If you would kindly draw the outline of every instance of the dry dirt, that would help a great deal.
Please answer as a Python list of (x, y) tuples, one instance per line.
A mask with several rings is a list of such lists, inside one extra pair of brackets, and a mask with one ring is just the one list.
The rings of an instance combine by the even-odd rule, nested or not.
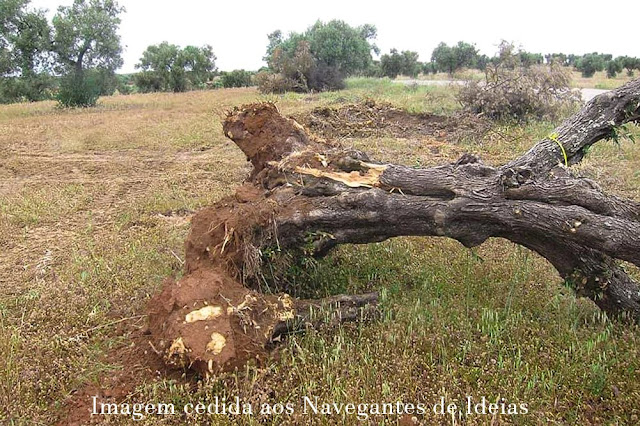
[(366, 100), (365, 102), (348, 104), (335, 107), (329, 106), (317, 107), (310, 112), (295, 117), (303, 126), (319, 136), (330, 139), (380, 137), (407, 138), (422, 138), (427, 137), (441, 141), (456, 142), (466, 138), (480, 138), (489, 128), (489, 122), (474, 115), (466, 114), (460, 114), (452, 116), (444, 116), (432, 114), (413, 114), (395, 107), (389, 103)]

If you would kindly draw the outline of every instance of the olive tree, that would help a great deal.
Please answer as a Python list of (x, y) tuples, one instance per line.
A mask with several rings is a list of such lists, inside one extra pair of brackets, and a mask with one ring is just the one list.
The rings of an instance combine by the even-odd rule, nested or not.
[(216, 69), (215, 64), (216, 59), (211, 46), (207, 45), (202, 47), (188, 46), (183, 48), (165, 41), (157, 45), (148, 46), (136, 67), (142, 70), (135, 78), (136, 84), (142, 92), (164, 91), (183, 92), (196, 87), (200, 87), (212, 78), (213, 73)]
[(28, 10), (29, 0), (4, 0), (0, 5), (0, 102), (9, 102), (23, 100), (35, 101), (46, 98), (50, 90), (52, 78), (46, 73), (51, 67), (50, 42), (50, 28), (43, 10)]
[(122, 50), (120, 37), (118, 31), (121, 22), (120, 15), (124, 10), (115, 0), (75, 0), (71, 6), (61, 6), (53, 19), (53, 50), (57, 57), (60, 69), (65, 75), (60, 91), (59, 98), (60, 103), (65, 106), (90, 106), (95, 105), (99, 92), (97, 85), (87, 78), (85, 71), (90, 68), (97, 68), (113, 71), (121, 66), (123, 62), (121, 56)]

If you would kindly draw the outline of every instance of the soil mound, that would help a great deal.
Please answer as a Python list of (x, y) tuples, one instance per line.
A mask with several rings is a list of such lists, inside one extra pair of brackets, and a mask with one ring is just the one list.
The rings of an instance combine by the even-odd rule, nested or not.
[(448, 116), (429, 114), (412, 114), (385, 102), (377, 102), (370, 99), (363, 102), (346, 104), (338, 107), (326, 106), (315, 108), (308, 113), (294, 117), (297, 121), (317, 135), (328, 139), (382, 137), (413, 138), (428, 137), (452, 142), (456, 142), (466, 137), (485, 134), (489, 127), (489, 122), (475, 115), (463, 114)]

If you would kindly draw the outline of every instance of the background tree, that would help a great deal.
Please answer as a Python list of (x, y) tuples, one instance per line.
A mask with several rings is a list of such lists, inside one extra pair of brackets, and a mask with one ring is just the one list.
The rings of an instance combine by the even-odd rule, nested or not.
[(378, 52), (377, 47), (369, 41), (376, 38), (376, 28), (372, 25), (367, 24), (361, 27), (352, 27), (343, 21), (335, 20), (325, 23), (318, 21), (306, 31), (305, 37), (310, 43), (310, 49), (314, 57), (319, 61), (347, 76), (366, 71), (372, 60), (371, 51)]
[(94, 68), (113, 72), (122, 65), (120, 37), (117, 33), (121, 21), (119, 15), (125, 10), (112, 0), (75, 0), (71, 6), (61, 6), (53, 19), (53, 25), (55, 32), (53, 40), (53, 47), (65, 76), (59, 94), (59, 101), (66, 106), (89, 106), (94, 105), (100, 93), (100, 89), (93, 78), (86, 78), (85, 70)]
[(582, 76), (586, 78), (592, 77), (595, 73), (599, 71), (603, 71), (605, 67), (605, 60), (602, 56), (597, 53), (590, 53), (592, 54), (587, 54), (578, 59), (575, 65), (576, 69), (581, 72)]
[(545, 54), (545, 60), (547, 64), (556, 63), (565, 66), (565, 65), (569, 65), (568, 62), (567, 55), (563, 53), (553, 53), (549, 54)]
[(432, 62), (434, 62), (438, 71), (442, 72), (446, 72), (451, 75), (456, 71), (464, 67), (470, 68), (476, 66), (478, 58), (478, 51), (474, 45), (461, 41), (457, 45), (451, 47), (442, 41), (434, 50), (432, 54)]
[(283, 39), (281, 30), (276, 30), (271, 33), (267, 35), (269, 42), (267, 47), (265, 56), (263, 58), (264, 61), (269, 64), (269, 62), (273, 55), (275, 49), (283, 43)]
[(143, 71), (135, 76), (136, 84), (142, 92), (164, 91), (183, 92), (197, 87), (201, 87), (212, 78), (215, 70), (215, 56), (210, 45), (206, 45), (202, 47), (188, 46), (183, 49), (176, 45), (170, 44), (165, 41), (158, 45), (149, 46), (143, 53), (139, 63), (135, 66)]
[(534, 65), (541, 65), (544, 61), (543, 55), (539, 53), (533, 53), (522, 50), (519, 50), (518, 55), (519, 55), (520, 63), (525, 67), (530, 67)]
[(408, 51), (404, 51), (400, 53), (395, 49), (391, 49), (390, 53), (381, 56), (380, 65), (382, 75), (392, 78), (396, 78), (400, 74), (412, 77), (416, 77), (420, 71), (421, 67), (418, 61), (419, 56), (417, 52)]
[(235, 70), (230, 72), (223, 72), (221, 78), (222, 82), (222, 86), (226, 88), (239, 87), (248, 87), (252, 85), (252, 73), (243, 69), (239, 70)]
[(616, 59), (617, 60), (611, 60), (606, 63), (605, 67), (607, 75), (608, 78), (612, 78), (622, 71), (622, 65), (620, 61)]
[(294, 90), (299, 92), (333, 90), (343, 87), (343, 80), (346, 76), (369, 72), (373, 63), (371, 52), (378, 52), (377, 47), (371, 42), (376, 36), (375, 26), (367, 24), (359, 27), (352, 27), (343, 21), (335, 20), (327, 23), (318, 21), (303, 33), (292, 33), (286, 38), (282, 38), (282, 33), (278, 30), (268, 35), (269, 41), (264, 59), (268, 65), (269, 71), (258, 73), (257, 80), (260, 90), (264, 92), (279, 92)]
[(623, 68), (626, 69), (628, 76), (634, 76), (634, 70), (640, 70), (640, 58), (631, 57), (627, 56), (622, 56), (617, 58)]
[(411, 77), (415, 77), (419, 74), (420, 70), (419, 56), (417, 52), (405, 50), (401, 53), (402, 57), (401, 65), (402, 63), (401, 72), (402, 74)]
[(380, 59), (380, 66), (382, 75), (391, 78), (395, 78), (401, 73), (402, 65), (402, 57), (395, 48), (390, 50), (390, 53), (382, 55)]
[(30, 101), (42, 100), (50, 96), (50, 90), (53, 82), (47, 71), (51, 68), (50, 41), (50, 27), (42, 10), (27, 10), (29, 0), (4, 0), (0, 5), (0, 102), (10, 102), (24, 99)]

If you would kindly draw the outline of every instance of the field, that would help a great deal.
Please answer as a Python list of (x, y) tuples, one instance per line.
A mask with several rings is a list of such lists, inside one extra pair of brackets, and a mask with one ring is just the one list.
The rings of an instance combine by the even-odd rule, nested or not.
[[(588, 78), (582, 77), (581, 73), (572, 67), (565, 69), (571, 74), (572, 80), (572, 87), (577, 88), (588, 88), (609, 90), (617, 87), (633, 79), (633, 76), (628, 76), (626, 72), (619, 73), (616, 77), (608, 78), (605, 71), (599, 71), (595, 73), (593, 77)], [(435, 74), (420, 75), (418, 78), (428, 80), (482, 80), (484, 77), (484, 72), (476, 69), (464, 69), (456, 72), (452, 75), (440, 72)], [(401, 79), (406, 78), (401, 76)]]
[[(103, 97), (96, 108), (84, 110), (58, 110), (53, 102), (0, 106), (0, 359), (0, 423), (12, 425), (44, 425), (85, 421), (131, 424), (132, 415), (88, 417), (85, 404), (93, 391), (121, 402), (212, 403), (216, 397), (239, 398), (255, 406), (288, 402), (299, 408), (293, 415), (248, 416), (200, 415), (147, 416), (135, 424), (399, 424), (637, 424), (640, 416), (640, 328), (606, 318), (589, 300), (576, 299), (549, 264), (533, 252), (496, 238), (471, 251), (452, 240), (432, 238), (401, 238), (366, 246), (343, 246), (299, 276), (302, 297), (381, 290), (383, 315), (375, 321), (308, 333), (287, 339), (267, 362), (201, 382), (129, 355), (132, 344), (141, 344), (145, 326), (145, 303), (158, 291), (165, 278), (182, 274), (184, 241), (192, 212), (231, 193), (250, 170), (242, 154), (222, 133), (220, 121), (225, 109), (257, 100), (275, 101), (283, 114), (300, 115), (320, 105), (336, 106), (369, 98), (389, 102), (408, 111), (452, 114), (458, 107), (451, 87), (409, 87), (380, 80), (352, 79), (344, 91), (310, 95), (261, 96), (252, 88), (183, 93)], [(487, 133), (447, 143), (429, 138), (351, 137), (341, 142), (365, 150), (378, 160), (424, 166), (453, 161), (466, 151), (480, 155), (486, 163), (499, 164), (520, 154), (558, 124), (536, 122), (523, 125), (496, 125)], [(464, 406), (467, 397), (528, 405), (527, 415), (441, 415), (430, 410), (418, 416), (373, 416), (360, 423), (356, 415), (306, 415), (301, 412), (303, 396), (331, 403), (423, 403), (431, 407), (443, 397)], [(640, 145), (624, 140), (597, 144), (578, 169), (610, 191), (640, 201)], [(129, 383), (113, 383), (109, 379), (122, 369), (131, 375)]]

